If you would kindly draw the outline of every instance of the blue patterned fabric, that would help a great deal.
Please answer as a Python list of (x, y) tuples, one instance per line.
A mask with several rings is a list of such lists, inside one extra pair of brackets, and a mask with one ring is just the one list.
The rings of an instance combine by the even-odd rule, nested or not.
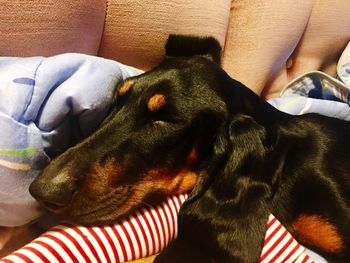
[(291, 114), (318, 113), (328, 116), (335, 117), (346, 120), (350, 120), (350, 42), (342, 54), (337, 66), (338, 78), (334, 78), (320, 71), (312, 71), (300, 76), (288, 84), (281, 92), (281, 97), (268, 100), (272, 105), (281, 110)]
[(140, 73), (140, 71), (113, 61), (101, 58), (79, 54), (64, 54), (48, 58), (40, 57), (19, 58), (11, 57), (0, 57), (0, 226), (15, 226), (25, 224), (37, 218), (41, 213), (36, 202), (30, 195), (28, 191), (29, 185), (39, 172), (49, 162), (50, 157), (63, 151), (93, 131), (105, 116), (111, 103), (112, 96), (114, 89), (119, 82), (128, 77)]

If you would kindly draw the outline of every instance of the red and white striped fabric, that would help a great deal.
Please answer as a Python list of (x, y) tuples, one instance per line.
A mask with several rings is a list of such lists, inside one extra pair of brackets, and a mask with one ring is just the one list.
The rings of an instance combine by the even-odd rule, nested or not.
[(267, 230), (265, 236), (262, 252), (261, 251), (260, 263), (293, 263), (291, 262), (300, 263), (311, 263), (313, 262), (310, 258), (305, 252), (305, 248), (298, 243), (292, 236), (272, 214), (270, 214), (267, 226)]
[[(37, 263), (72, 262), (76, 263), (89, 262), (104, 262), (117, 263), (149, 256), (158, 253), (174, 239), (177, 235), (177, 217), (180, 207), (186, 199), (187, 195), (180, 195), (168, 199), (160, 206), (153, 208), (143, 209), (123, 222), (117, 225), (102, 227), (87, 227), (65, 224), (58, 225), (47, 232), (24, 247), (0, 260), (1, 263)], [(260, 263), (285, 262), (308, 263), (314, 262), (304, 253), (305, 249), (299, 245), (280, 223), (271, 215), (269, 219), (265, 241), (261, 256)]]

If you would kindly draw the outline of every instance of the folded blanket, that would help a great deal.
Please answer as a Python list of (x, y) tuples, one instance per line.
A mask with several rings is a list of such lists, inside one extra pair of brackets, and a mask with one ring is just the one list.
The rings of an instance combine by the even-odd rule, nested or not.
[(0, 226), (16, 226), (25, 224), (37, 218), (41, 213), (35, 200), (29, 195), (28, 188), (30, 184), (44, 166), (49, 162), (50, 158), (62, 152), (92, 132), (104, 118), (110, 105), (113, 91), (118, 82), (130, 76), (139, 74), (140, 71), (110, 60), (79, 54), (64, 54), (48, 58), (40, 57), (21, 58), (7, 57), (0, 58), (0, 184)]

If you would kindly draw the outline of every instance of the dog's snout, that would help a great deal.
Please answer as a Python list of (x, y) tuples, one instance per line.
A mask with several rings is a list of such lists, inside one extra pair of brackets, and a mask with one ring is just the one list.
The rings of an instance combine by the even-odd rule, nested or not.
[(77, 190), (76, 185), (63, 171), (52, 178), (48, 178), (45, 176), (39, 175), (30, 186), (29, 190), (32, 196), (40, 203), (46, 208), (51, 211), (58, 212), (69, 206)]

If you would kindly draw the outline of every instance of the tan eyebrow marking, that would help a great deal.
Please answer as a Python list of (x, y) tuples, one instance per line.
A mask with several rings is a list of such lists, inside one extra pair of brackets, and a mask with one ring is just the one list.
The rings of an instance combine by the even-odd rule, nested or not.
[(119, 88), (118, 93), (121, 97), (122, 96), (126, 94), (132, 87), (134, 85), (134, 81), (130, 80), (128, 80)]
[(149, 100), (147, 106), (148, 104), (148, 109), (153, 112), (158, 110), (165, 106), (166, 102), (166, 98), (165, 95), (161, 94), (154, 94)]

